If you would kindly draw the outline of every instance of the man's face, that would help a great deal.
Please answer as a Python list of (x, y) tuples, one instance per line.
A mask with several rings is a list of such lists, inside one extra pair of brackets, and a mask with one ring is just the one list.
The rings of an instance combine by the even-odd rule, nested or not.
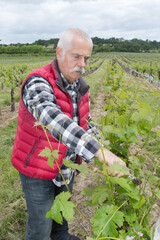
[(62, 48), (58, 47), (57, 48), (57, 57), (58, 63), (60, 70), (63, 75), (68, 81), (68, 82), (72, 84), (73, 82), (81, 76), (88, 63), (92, 51), (92, 47), (91, 44), (87, 41), (81, 40), (76, 37), (74, 37), (72, 41), (72, 42), (71, 46), (69, 50), (66, 50), (64, 57), (63, 54)]

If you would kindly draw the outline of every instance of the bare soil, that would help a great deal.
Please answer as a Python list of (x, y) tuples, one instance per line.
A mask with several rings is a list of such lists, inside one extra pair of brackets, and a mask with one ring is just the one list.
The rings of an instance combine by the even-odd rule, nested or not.
[(15, 104), (16, 110), (13, 112), (11, 112), (11, 108), (10, 106), (0, 107), (0, 128), (4, 128), (5, 127), (11, 122), (17, 118), (18, 114), (18, 109), (19, 103), (17, 103)]

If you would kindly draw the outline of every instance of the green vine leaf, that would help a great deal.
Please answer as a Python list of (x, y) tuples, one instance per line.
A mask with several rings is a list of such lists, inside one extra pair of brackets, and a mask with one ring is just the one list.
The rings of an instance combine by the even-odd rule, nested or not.
[(72, 221), (73, 219), (74, 212), (74, 208), (75, 206), (73, 202), (69, 201), (69, 200), (71, 197), (72, 196), (71, 193), (67, 192), (63, 192), (56, 196), (56, 197), (50, 210), (50, 211), (47, 212), (46, 217), (47, 218), (51, 218), (58, 223), (61, 224), (63, 223), (63, 217), (68, 221)]
[(54, 168), (54, 159), (58, 159), (59, 155), (59, 151), (57, 150), (55, 150), (51, 151), (51, 149), (47, 147), (44, 148), (46, 149), (43, 149), (39, 155), (39, 156), (46, 157), (48, 158), (47, 163), (50, 167)]
[(156, 188), (155, 192), (157, 197), (160, 199), (160, 189)]
[(119, 232), (119, 236), (120, 240), (126, 240), (127, 234), (125, 231), (126, 230), (120, 230)]
[(127, 211), (125, 217), (130, 225), (134, 222), (138, 221), (138, 216), (137, 218), (136, 212), (133, 211), (133, 209), (131, 209)]
[[(133, 208), (138, 209), (142, 207), (146, 201), (144, 196), (141, 196), (139, 200), (138, 201), (132, 198), (129, 200), (133, 207)], [(131, 196), (134, 197), (134, 195)]]
[(47, 163), (50, 167), (54, 169), (54, 164), (53, 157), (51, 156), (49, 156), (47, 162)]
[(89, 168), (83, 165), (81, 165), (71, 162), (73, 161), (67, 160), (64, 159), (63, 162), (64, 165), (70, 168), (72, 168), (84, 173), (85, 174), (87, 174), (89, 170)]
[(120, 185), (120, 186), (129, 192), (133, 191), (132, 190), (131, 186), (128, 184), (128, 179), (122, 178), (114, 177), (109, 180), (112, 182), (112, 183)]
[(118, 164), (118, 162), (114, 162), (111, 166), (107, 167), (107, 169), (113, 171), (113, 172), (117, 171), (123, 173), (125, 175), (129, 175), (130, 173), (129, 172), (129, 168), (126, 167)]
[(151, 113), (151, 109), (148, 109), (148, 106), (145, 104), (140, 104), (142, 105), (141, 108), (138, 109), (139, 111), (133, 113), (131, 119), (132, 120), (137, 122), (143, 120), (143, 119), (147, 119), (150, 113)]
[(160, 178), (154, 175), (153, 176), (153, 172), (152, 174), (149, 178), (148, 181), (151, 183), (156, 185), (160, 180), (158, 179)]
[(99, 186), (94, 190), (92, 199), (92, 203), (95, 204), (101, 204), (108, 198), (109, 194), (108, 190), (107, 192), (106, 190), (108, 186), (106, 185), (101, 185)]
[(46, 147), (41, 151), (42, 152), (38, 155), (44, 157), (49, 157), (51, 154), (51, 149), (47, 147)]
[[(95, 235), (98, 236), (100, 231), (102, 231), (102, 236), (105, 237), (109, 236), (110, 237), (118, 237), (118, 228), (123, 226), (124, 219), (124, 215), (121, 211), (117, 211), (117, 209), (116, 207), (112, 205), (113, 206), (106, 206), (108, 207), (102, 206), (100, 206), (100, 208), (96, 210), (96, 214), (94, 216), (91, 220), (91, 221), (93, 224), (93, 230)], [(114, 213), (114, 217), (113, 215)], [(105, 225), (105, 229), (104, 227)]]
[(59, 150), (54, 150), (53, 149), (52, 154), (53, 159), (58, 159), (59, 155)]

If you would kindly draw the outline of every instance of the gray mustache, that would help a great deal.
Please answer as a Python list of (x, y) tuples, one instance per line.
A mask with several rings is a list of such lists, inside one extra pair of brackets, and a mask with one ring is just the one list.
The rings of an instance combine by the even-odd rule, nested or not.
[(72, 69), (71, 68), (70, 72), (76, 72), (77, 71), (83, 73), (81, 74), (85, 73), (85, 69), (84, 68), (76, 67)]

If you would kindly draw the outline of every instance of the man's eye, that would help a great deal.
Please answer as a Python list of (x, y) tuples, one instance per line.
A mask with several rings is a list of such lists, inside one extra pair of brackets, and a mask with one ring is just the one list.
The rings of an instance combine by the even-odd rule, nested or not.
[(74, 56), (75, 59), (79, 59), (81, 57), (78, 56)]

